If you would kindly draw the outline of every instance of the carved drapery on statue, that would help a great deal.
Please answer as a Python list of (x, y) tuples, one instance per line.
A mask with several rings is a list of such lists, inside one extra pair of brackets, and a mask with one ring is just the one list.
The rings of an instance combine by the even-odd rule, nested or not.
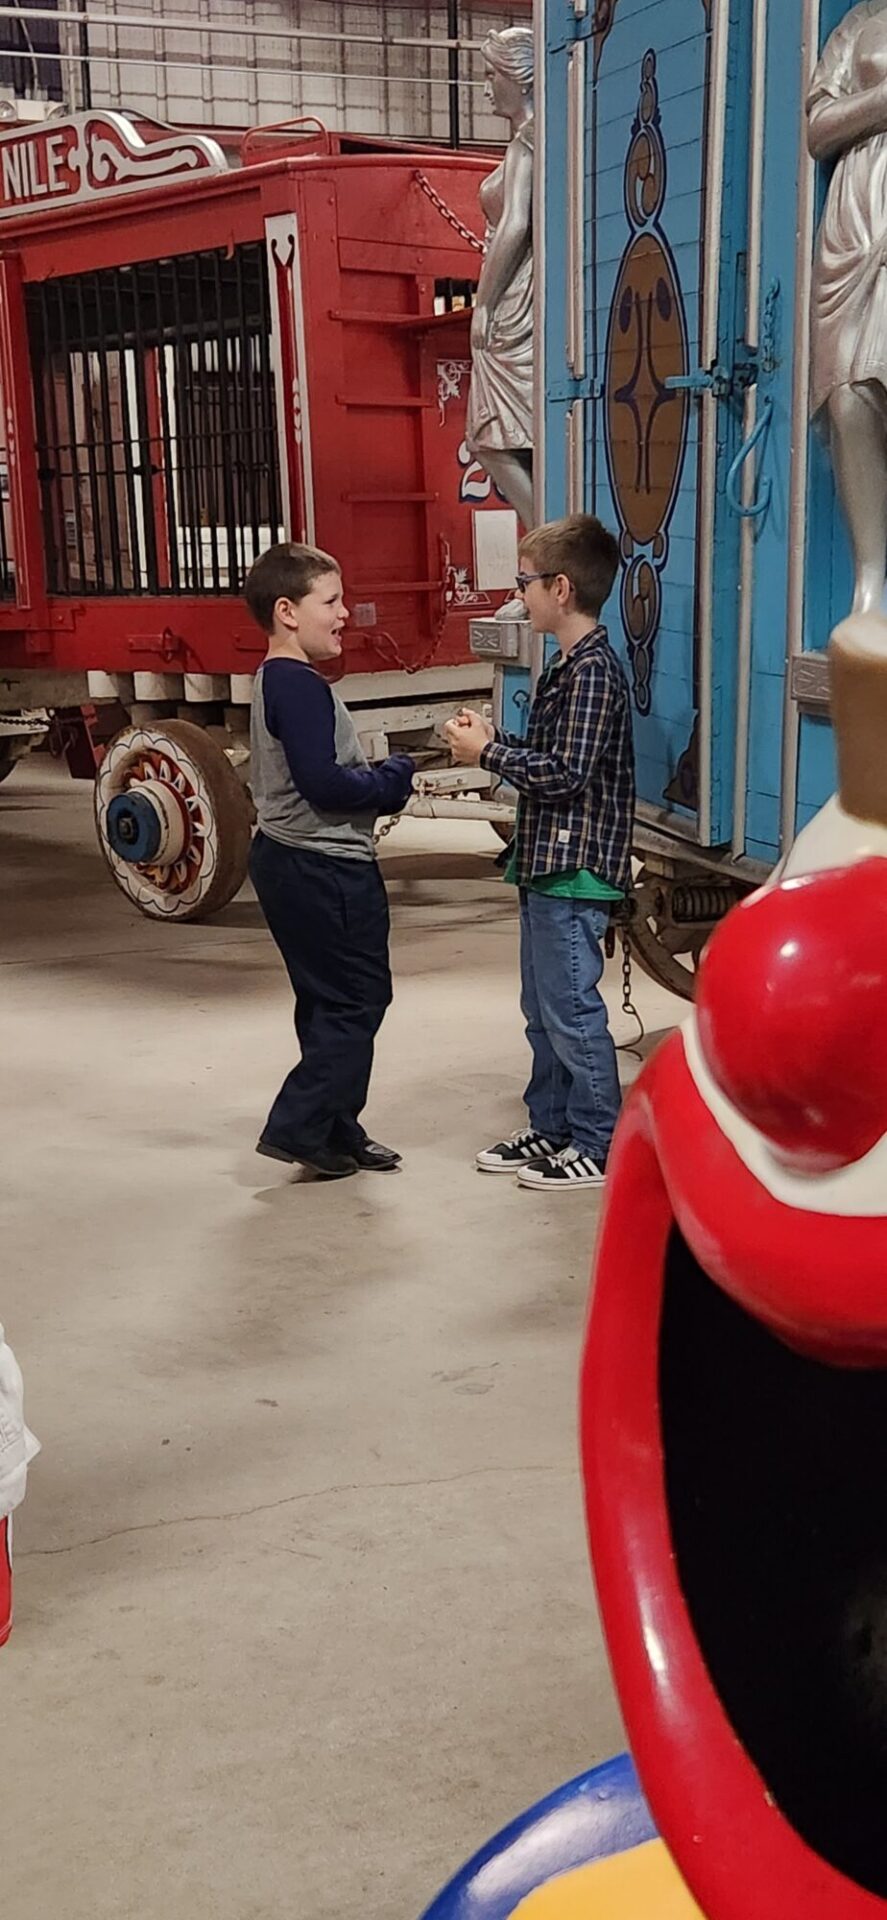
[(533, 116), (534, 42), (531, 28), (515, 27), (489, 34), (483, 45), (486, 73), (485, 94), (494, 111), (510, 122), (511, 137), (504, 159), (482, 185), (480, 199), (486, 226), (485, 256), (477, 289), (471, 335), (473, 370), (466, 425), (466, 445), (527, 527), (534, 521), (532, 466), (534, 391), (533, 186), (534, 125)]
[(887, 237), (887, 0), (865, 0), (851, 9), (828, 39), (813, 77), (807, 101), (809, 147), (814, 159), (834, 163), (816, 245), (811, 306), (811, 414), (828, 442), (839, 496), (849, 531), (854, 560), (854, 612), (879, 612), (887, 579), (887, 279), (883, 270)]
[[(488, 449), (531, 450), (533, 441), (533, 315), (534, 283), (532, 250), (528, 250), (495, 310), (486, 347), (474, 350), (472, 376), (465, 435), (470, 449), (481, 455)], [(505, 211), (504, 163), (481, 185), (480, 200), (486, 223), (486, 243), (488, 248)], [(533, 155), (534, 125), (530, 120), (514, 137)]]

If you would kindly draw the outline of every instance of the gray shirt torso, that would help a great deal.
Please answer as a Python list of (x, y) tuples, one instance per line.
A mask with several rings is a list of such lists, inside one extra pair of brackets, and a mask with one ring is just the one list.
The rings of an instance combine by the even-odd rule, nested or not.
[[(268, 838), (290, 846), (350, 860), (371, 861), (376, 858), (374, 839), (375, 811), (350, 814), (326, 813), (315, 808), (296, 788), (283, 745), (268, 726), (263, 685), (264, 666), (255, 675), (251, 713), (251, 750), (250, 783), (260, 829)], [(334, 709), (336, 762), (343, 768), (366, 768), (369, 763), (361, 747), (351, 714), (330, 686)]]

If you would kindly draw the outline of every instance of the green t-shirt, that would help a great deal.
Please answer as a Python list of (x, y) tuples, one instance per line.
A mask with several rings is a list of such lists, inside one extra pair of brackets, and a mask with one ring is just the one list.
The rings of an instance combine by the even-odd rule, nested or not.
[[(571, 871), (540, 876), (528, 883), (528, 890), (553, 897), (592, 900), (604, 903), (621, 901), (624, 895), (584, 868)], [(517, 885), (515, 857), (513, 851), (503, 875), (504, 883)]]

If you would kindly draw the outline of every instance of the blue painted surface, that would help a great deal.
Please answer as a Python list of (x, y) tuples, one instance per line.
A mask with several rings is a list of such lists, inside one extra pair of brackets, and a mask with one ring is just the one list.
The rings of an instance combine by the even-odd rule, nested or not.
[[(565, 419), (571, 396), (586, 398), (586, 507), (616, 528), (618, 520), (606, 444), (606, 347), (614, 291), (632, 231), (625, 205), (625, 163), (638, 110), (642, 62), (653, 52), (668, 187), (659, 223), (681, 289), (690, 368), (699, 366), (704, 199), (704, 138), (710, 34), (701, 0), (619, 0), (596, 63), (593, 7), (578, 21), (568, 0), (544, 0), (548, 118), (546, 190), (546, 514), (565, 511)], [(784, 715), (795, 277), (795, 189), (804, 107), (799, 56), (802, 0), (782, 0), (768, 9), (761, 296), (764, 345), (772, 350), (758, 374), (758, 404), (772, 406), (772, 425), (758, 464), (759, 481), (770, 486), (770, 506), (756, 527), (750, 686), (751, 719), (745, 816), (747, 853), (771, 863), (779, 856)], [(682, 473), (669, 529), (647, 712), (634, 713), (640, 798), (676, 812), (673, 779), (689, 745), (698, 703), (697, 615), (699, 403), (692, 401)], [(730, 839), (734, 793), (740, 522), (726, 500), (726, 474), (742, 442), (742, 393), (738, 390), (719, 402), (712, 660), (712, 845)], [(731, 8), (718, 359), (733, 367), (746, 357), (745, 320), (749, 118), (753, 0), (717, 0)], [(583, 36), (587, 44), (585, 280), (588, 366), (585, 382), (572, 382), (565, 362), (566, 100), (568, 50)], [(820, 649), (852, 598), (849, 551), (826, 454), (811, 434), (806, 563), (805, 646)], [(803, 718), (800, 728), (797, 825), (801, 826), (832, 792), (836, 767), (828, 722)], [(632, 652), (617, 594), (608, 610), (611, 635), (629, 669)], [(822, 0), (822, 41), (846, 11), (847, 0)], [(818, 188), (821, 205), (828, 179), (823, 169)]]
[(826, 718), (804, 715), (801, 726), (798, 791), (798, 826), (802, 826), (823, 803), (823, 799), (835, 791), (837, 783), (836, 748), (833, 731)]
[(427, 1909), (421, 1920), (510, 1920), (520, 1902), (559, 1874), (637, 1847), (657, 1837), (631, 1758), (625, 1754), (577, 1778), (532, 1807), (475, 1854)]
[[(623, 256), (633, 233), (625, 209), (625, 165), (638, 108), (643, 62), (648, 51), (655, 55), (661, 137), (665, 153), (666, 195), (657, 226), (673, 262), (683, 306), (688, 371), (699, 365), (699, 238), (702, 216), (703, 158), (707, 37), (702, 6), (690, 10), (678, 0), (661, 0), (653, 7), (621, 0), (596, 73), (590, 68), (589, 154), (596, 177), (596, 220), (588, 216), (587, 233), (591, 283), (589, 327), (601, 380), (607, 375), (604, 359), (612, 303)], [(662, 607), (653, 649), (648, 713), (635, 712), (635, 733), (640, 797), (659, 807), (691, 736), (695, 704), (693, 649), (697, 530), (698, 406), (691, 402), (679, 488), (670, 521), (668, 561), (661, 573)], [(610, 526), (619, 522), (605, 440), (605, 406), (599, 402), (593, 410), (588, 466), (590, 480), (588, 506)], [(630, 672), (630, 648), (623, 618), (610, 617), (611, 634)]]
[(523, 738), (526, 733), (529, 708), (529, 688), (528, 675), (523, 668), (512, 666), (502, 668), (503, 695), (502, 724), (505, 731)]
[(795, 284), (795, 195), (785, 187), (796, 178), (803, 109), (798, 43), (798, 8), (792, 3), (769, 9), (765, 99), (764, 196), (761, 285), (763, 310), (768, 292), (773, 293), (771, 341), (775, 365), (761, 369), (758, 385), (758, 407), (771, 403), (774, 418), (757, 474), (771, 486), (770, 506), (756, 535), (753, 605), (749, 769), (746, 799), (746, 836), (754, 842), (755, 857), (775, 862), (779, 848), (781, 760), (784, 710), (785, 634), (789, 560), (790, 462)]
[[(675, 274), (683, 312), (688, 372), (700, 364), (700, 235), (703, 217), (705, 116), (709, 32), (698, 0), (621, 0), (597, 63), (589, 16), (578, 24), (561, 0), (550, 0), (546, 11), (548, 120), (546, 245), (547, 517), (563, 512), (565, 499), (565, 418), (571, 394), (586, 397), (586, 506), (613, 527), (619, 524), (606, 444), (606, 406), (599, 393), (606, 378), (606, 351), (614, 291), (634, 231), (626, 213), (625, 168), (638, 113), (645, 56), (654, 54), (667, 192), (654, 228)], [(659, 571), (662, 599), (648, 693), (641, 686), (635, 730), (642, 798), (659, 807), (690, 742), (696, 710), (695, 648), (699, 429), (699, 407), (691, 403), (677, 491), (668, 525), (668, 556)], [(587, 52), (585, 262), (588, 373), (584, 383), (571, 382), (565, 360), (566, 99), (569, 44), (584, 33), (590, 39)], [(730, 110), (724, 205), (721, 359), (730, 360), (735, 350), (737, 322), (736, 260), (746, 215), (745, 114)], [(722, 629), (735, 620), (739, 527), (723, 502), (718, 510), (715, 615)], [(736, 682), (728, 649), (718, 643), (715, 656), (713, 730), (720, 741), (731, 736)], [(729, 761), (718, 755), (713, 784), (714, 839), (725, 833), (732, 799)], [(740, 443), (739, 409), (726, 403), (719, 411), (721, 483)], [(733, 40), (733, 98), (747, 103), (749, 35), (736, 31)], [(617, 597), (608, 616), (611, 635), (631, 674), (632, 644)], [(738, 20), (747, 0), (729, 0)]]

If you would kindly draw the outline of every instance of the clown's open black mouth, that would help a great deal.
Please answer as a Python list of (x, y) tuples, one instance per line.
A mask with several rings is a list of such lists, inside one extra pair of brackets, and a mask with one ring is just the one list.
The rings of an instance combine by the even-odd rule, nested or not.
[(799, 836), (778, 880), (734, 909), (712, 938), (701, 963), (694, 1015), (649, 1060), (622, 1113), (610, 1159), (582, 1381), (583, 1463), (592, 1558), (615, 1680), (639, 1773), (660, 1831), (707, 1920), (884, 1920), (887, 1915), (887, 1007), (887, 786), (880, 715), (887, 715), (887, 623), (837, 635), (831, 654), (843, 792)]
[(887, 1137), (847, 1170), (816, 1178), (787, 1167), (704, 1087), (704, 1065), (692, 1026), (660, 1046), (625, 1108), (611, 1157), (582, 1387), (583, 1458), (592, 1553), (604, 1625), (629, 1737), (656, 1822), (703, 1912), (715, 1920), (884, 1920), (887, 1891), (887, 1517), (882, 1486), (887, 1455)]
[(705, 1663), (734, 1730), (783, 1815), (816, 1853), (861, 1886), (887, 1899), (887, 1526), (885, 1522), (885, 1469), (887, 1465), (887, 1373), (830, 1366), (797, 1354), (707, 1279), (677, 1228), (669, 1237), (660, 1336), (659, 1391), (668, 1511), (680, 1582)]

